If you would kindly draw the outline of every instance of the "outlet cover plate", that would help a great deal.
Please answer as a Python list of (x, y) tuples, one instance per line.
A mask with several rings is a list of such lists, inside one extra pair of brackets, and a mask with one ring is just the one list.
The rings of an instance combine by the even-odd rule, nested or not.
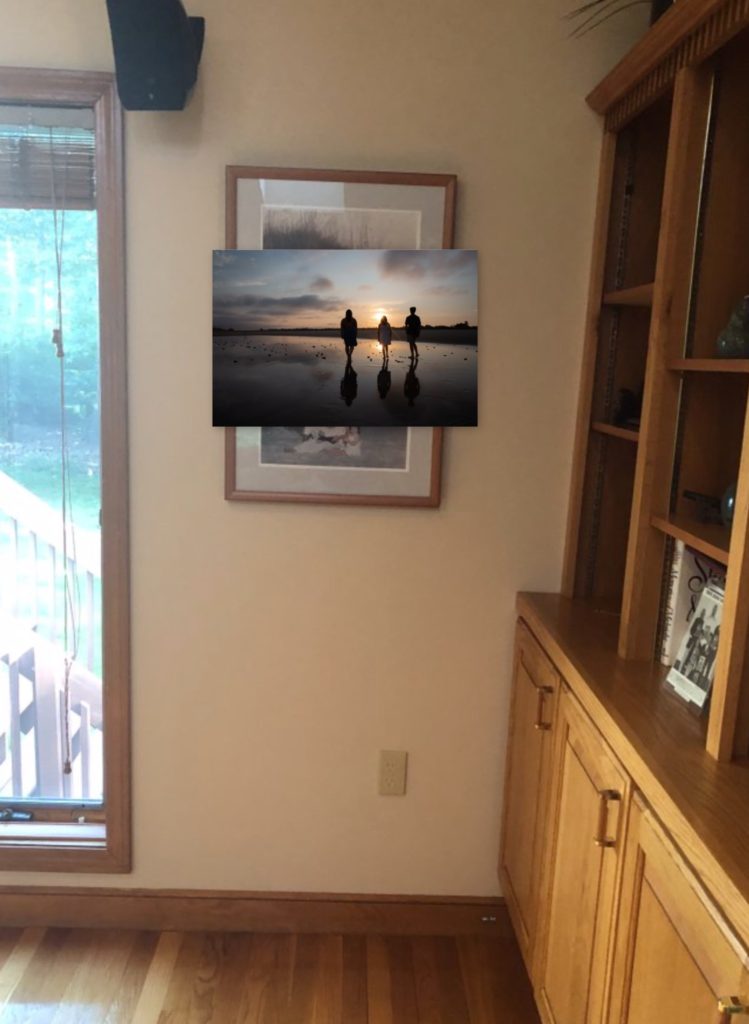
[(406, 792), (406, 781), (408, 753), (404, 751), (382, 750), (380, 754), (379, 787), (379, 794), (385, 796), (403, 796)]

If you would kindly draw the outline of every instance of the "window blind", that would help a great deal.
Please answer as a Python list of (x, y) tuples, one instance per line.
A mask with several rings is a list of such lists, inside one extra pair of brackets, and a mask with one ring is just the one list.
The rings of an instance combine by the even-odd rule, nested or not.
[(95, 162), (95, 131), (84, 122), (91, 112), (66, 110), (0, 107), (0, 207), (27, 209), (95, 209), (96, 203)]

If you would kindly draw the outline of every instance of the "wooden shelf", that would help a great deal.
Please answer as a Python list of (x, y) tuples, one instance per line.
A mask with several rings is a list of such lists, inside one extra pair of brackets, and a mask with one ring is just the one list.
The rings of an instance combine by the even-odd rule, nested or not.
[(690, 358), (669, 361), (668, 370), (683, 372), (724, 373), (749, 373), (749, 359)]
[(724, 565), (728, 564), (731, 528), (717, 524), (701, 523), (684, 516), (673, 515), (668, 519), (655, 515), (651, 520), (651, 525), (662, 532), (670, 536), (681, 540), (690, 547)]
[(617, 438), (631, 442), (637, 443), (639, 439), (639, 433), (635, 430), (624, 428), (598, 421), (591, 423), (591, 430), (594, 432)]
[(643, 285), (609, 292), (603, 295), (603, 305), (621, 306), (652, 307), (654, 287), (653, 283)]

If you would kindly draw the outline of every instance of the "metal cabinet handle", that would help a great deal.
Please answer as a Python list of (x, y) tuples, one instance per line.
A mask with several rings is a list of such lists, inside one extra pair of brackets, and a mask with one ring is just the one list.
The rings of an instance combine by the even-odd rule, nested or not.
[(617, 801), (621, 800), (621, 794), (615, 790), (609, 789), (603, 789), (599, 791), (599, 803), (598, 824), (596, 834), (594, 838), (595, 845), (604, 848), (614, 847), (616, 844), (616, 838), (607, 838), (608, 805), (610, 801)]
[(546, 696), (551, 696), (554, 692), (553, 688), (546, 686), (537, 686), (537, 704), (536, 719), (534, 725), (534, 729), (540, 731), (547, 731), (551, 729), (551, 723), (548, 723), (543, 720), (544, 702)]
[(749, 1005), (739, 997), (735, 996), (725, 996), (718, 999), (718, 1009), (720, 1013), (724, 1015), (723, 1019), (726, 1020), (735, 1015), (749, 1015)]

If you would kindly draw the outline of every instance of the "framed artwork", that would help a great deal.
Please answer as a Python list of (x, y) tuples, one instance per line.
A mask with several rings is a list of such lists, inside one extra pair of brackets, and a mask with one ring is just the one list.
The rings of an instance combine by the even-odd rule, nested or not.
[(274, 501), (435, 507), (439, 505), (442, 429), (396, 427), (251, 427), (226, 429), (226, 498), (230, 500)]
[[(453, 244), (456, 179), (455, 175), (387, 172), (369, 172), (229, 166), (226, 171), (226, 249), (343, 249), (450, 249)], [(226, 427), (225, 497), (230, 500), (419, 506), (439, 506), (442, 429), (426, 427), (274, 427)]]

